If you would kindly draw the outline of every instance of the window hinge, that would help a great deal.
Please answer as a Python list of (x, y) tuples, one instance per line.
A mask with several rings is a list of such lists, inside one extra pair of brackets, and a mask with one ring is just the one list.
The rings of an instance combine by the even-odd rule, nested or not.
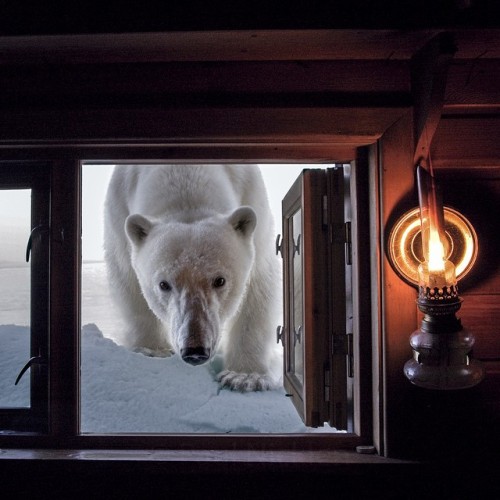
[(323, 195), (322, 202), (322, 223), (324, 227), (328, 226), (329, 221), (328, 214), (328, 199), (327, 195)]
[(329, 402), (330, 400), (330, 380), (331, 376), (330, 372), (330, 368), (328, 364), (326, 364), (324, 368), (324, 398), (325, 402)]
[(351, 221), (347, 221), (346, 223), (345, 221), (345, 255), (346, 265), (352, 265), (352, 242), (351, 225)]
[(347, 339), (347, 360), (348, 364), (347, 369), (349, 379), (354, 377), (354, 361), (353, 340), (353, 335), (354, 334), (350, 333), (346, 335)]
[(343, 356), (347, 356), (347, 371), (348, 377), (352, 378), (354, 375), (354, 363), (353, 340), (353, 333), (348, 333), (350, 334), (333, 335), (332, 342), (332, 355)]

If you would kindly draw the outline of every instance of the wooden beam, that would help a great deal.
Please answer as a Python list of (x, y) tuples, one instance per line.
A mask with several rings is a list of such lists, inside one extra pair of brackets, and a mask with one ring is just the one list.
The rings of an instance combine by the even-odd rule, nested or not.
[(436, 30), (348, 30), (311, 29), (289, 30), (270, 29), (266, 30), (229, 30), (134, 33), (22, 36), (0, 37), (0, 64), (54, 64), (140, 62), (197, 61), (241, 61), (286, 60), (290, 61), (309, 60), (391, 60), (408, 60), (414, 52), (436, 34)]
[(26, 143), (96, 142), (100, 144), (116, 144), (128, 141), (135, 143), (142, 141), (165, 145), (169, 144), (201, 142), (234, 143), (291, 143), (296, 142), (319, 143), (335, 143), (365, 145), (373, 142), (406, 111), (407, 107), (319, 107), (313, 108), (292, 106), (280, 108), (247, 107), (243, 108), (217, 107), (204, 107), (176, 108), (127, 109), (122, 108), (104, 109), (39, 109), (5, 110), (0, 119), (0, 144), (5, 146)]

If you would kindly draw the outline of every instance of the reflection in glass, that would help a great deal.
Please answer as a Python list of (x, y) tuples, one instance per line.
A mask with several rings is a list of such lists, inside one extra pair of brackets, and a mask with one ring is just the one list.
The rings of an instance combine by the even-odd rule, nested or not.
[[(16, 189), (14, 190), (0, 190), (0, 407), (7, 408), (22, 408), (30, 406), (30, 379), (29, 374), (25, 374), (18, 384), (14, 385), (18, 372), (30, 357), (30, 266), (25, 261), (26, 247), (31, 227), (31, 189)], [(17, 372), (12, 367), (20, 368)]]
[(302, 224), (302, 211), (298, 210), (293, 216), (290, 221), (291, 226), (290, 231), (291, 244), (290, 247), (292, 266), (292, 272), (293, 276), (292, 280), (293, 288), (291, 301), (293, 309), (292, 317), (293, 321), (290, 331), (291, 338), (290, 345), (293, 346), (293, 357), (291, 367), (298, 380), (303, 384), (304, 380), (303, 353), (303, 344), (302, 340), (303, 334), (303, 283), (301, 242)]

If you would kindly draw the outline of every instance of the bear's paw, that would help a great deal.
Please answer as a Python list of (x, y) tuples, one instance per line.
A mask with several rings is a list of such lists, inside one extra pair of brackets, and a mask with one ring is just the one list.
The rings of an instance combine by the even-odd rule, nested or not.
[(244, 373), (228, 370), (224, 370), (217, 375), (216, 379), (219, 383), (221, 387), (236, 391), (242, 392), (263, 391), (276, 389), (276, 383), (267, 375), (260, 374), (255, 372), (249, 373)]

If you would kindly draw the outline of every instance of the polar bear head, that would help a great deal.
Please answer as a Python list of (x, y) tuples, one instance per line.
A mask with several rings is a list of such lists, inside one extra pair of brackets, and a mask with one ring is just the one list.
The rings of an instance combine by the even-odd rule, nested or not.
[(254, 210), (244, 205), (228, 215), (217, 214), (197, 220), (185, 222), (173, 217), (166, 221), (159, 221), (138, 214), (130, 215), (125, 222), (125, 230), (131, 245), (132, 266), (137, 276), (143, 295), (152, 311), (165, 327), (171, 345), (184, 361), (194, 365), (205, 363), (213, 356), (221, 340), (221, 336), (235, 314), (244, 298), (255, 257), (253, 235), (257, 220)]

